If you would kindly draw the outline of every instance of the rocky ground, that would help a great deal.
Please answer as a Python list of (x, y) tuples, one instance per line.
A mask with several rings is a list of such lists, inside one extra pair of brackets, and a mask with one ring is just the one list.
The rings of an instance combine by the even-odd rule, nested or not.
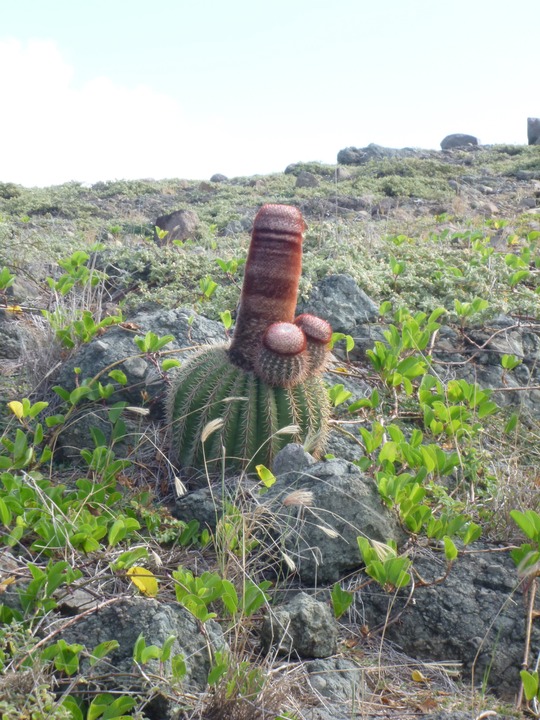
[[(115, 182), (31, 190), (0, 183), (0, 266), (9, 272), (0, 277), (0, 418), (4, 548), (0, 552), (0, 599), (3, 603), (0, 649), (6, 717), (29, 717), (29, 694), (44, 717), (98, 717), (91, 704), (97, 693), (112, 692), (137, 700), (123, 715), (152, 718), (285, 718), (335, 720), (357, 717), (438, 718), (521, 717), (524, 706), (515, 708), (525, 652), (532, 671), (540, 645), (534, 614), (535, 567), (520, 573), (509, 553), (525, 541), (510, 512), (538, 512), (538, 445), (540, 414), (540, 150), (537, 146), (463, 146), (444, 151), (392, 150), (375, 146), (342, 150), (336, 166), (297, 162), (278, 175), (230, 179)], [(266, 201), (297, 205), (308, 222), (298, 309), (326, 318), (338, 334), (325, 381), (349, 394), (336, 405), (326, 457), (315, 460), (301, 445), (289, 444), (273, 461), (274, 484), (263, 494), (259, 478), (227, 472), (223, 478), (188, 476), (168, 463), (163, 404), (171, 380), (162, 358), (188, 358), (201, 343), (228, 342), (238, 300), (250, 230), (256, 210)], [(422, 375), (411, 373), (411, 389), (368, 358), (376, 343), (391, 345), (393, 328), (399, 333), (399, 361), (415, 356), (401, 332), (412, 314), (419, 335), (435, 308), (444, 308), (420, 354), (443, 389), (441, 398), (460, 409), (446, 420), (440, 407), (430, 422), (418, 397)], [(222, 597), (210, 607), (217, 617), (203, 621), (177, 594), (173, 574), (180, 565), (200, 577), (205, 570), (229, 580), (240, 593), (246, 581), (269, 582), (268, 602), (251, 614), (228, 616)], [(80, 540), (81, 498), (64, 507), (49, 488), (63, 483), (64, 498), (85, 478), (99, 485), (107, 477), (121, 493), (113, 513), (136, 520), (138, 528), (112, 543), (110, 527), (86, 547)], [(381, 477), (391, 471), (397, 475), (425, 471), (425, 504), (438, 522), (466, 518), (452, 537), (456, 557), (437, 534), (384, 492)], [(405, 587), (373, 581), (356, 537), (367, 537), (383, 554), (393, 540), (412, 575)], [(45, 649), (60, 641), (89, 648), (117, 641), (103, 662), (95, 664), (81, 650), (78, 670), (71, 674)], [(29, 602), (28, 587), (59, 560), (82, 574)], [(125, 375), (91, 404), (74, 400), (83, 380), (114, 368)], [(158, 593), (139, 592), (119, 557), (143, 547), (138, 563), (160, 580)], [(8, 403), (25, 398), (49, 403), (42, 416), (56, 418), (36, 440), (33, 417), (19, 417)], [(34, 509), (49, 517), (67, 516), (75, 535), (44, 537)], [(490, 391), (496, 410), (456, 396), (458, 381)], [(162, 648), (173, 635), (169, 658), (133, 656), (141, 632), (147, 644)], [(438, 456), (425, 449), (422, 462), (409, 446), (419, 427)], [(14, 441), (31, 430), (34, 452), (17, 462)], [(172, 338), (163, 348), (133, 344), (148, 333)], [(126, 403), (121, 435), (110, 414), (112, 403)], [(91, 452), (95, 445), (114, 449), (104, 467)], [(451, 472), (438, 465), (441, 454), (460, 456)], [(336, 585), (350, 598), (347, 608), (337, 612)], [(21, 505), (9, 505), (19, 482), (27, 489)], [(14, 535), (17, 514), (35, 522)], [(105, 513), (105, 495), (84, 522)], [(183, 655), (185, 670), (175, 677), (173, 657)], [(470, 543), (465, 528), (475, 526), (483, 532)], [(52, 447), (52, 456), (39, 464), (42, 446)], [(380, 444), (368, 446), (379, 427)], [(533, 552), (540, 538), (528, 537)], [(214, 682), (221, 661), (227, 668)], [(92, 460), (80, 460), (85, 447)]]

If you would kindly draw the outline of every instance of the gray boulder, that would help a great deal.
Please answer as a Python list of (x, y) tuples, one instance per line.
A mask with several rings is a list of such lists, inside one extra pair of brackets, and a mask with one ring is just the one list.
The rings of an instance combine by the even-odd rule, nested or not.
[[(540, 391), (534, 388), (540, 384), (540, 333), (534, 323), (521, 325), (512, 318), (501, 315), (489, 321), (489, 325), (469, 329), (465, 336), (448, 327), (441, 328), (434, 349), (434, 355), (439, 363), (440, 372), (444, 371), (445, 363), (450, 363), (448, 370), (448, 378), (453, 374), (452, 363), (461, 363), (463, 367), (459, 376), (470, 383), (478, 383), (482, 388), (495, 390), (492, 399), (501, 406), (519, 406), (525, 409), (534, 417), (540, 417)], [(513, 371), (505, 371), (501, 365), (501, 357), (505, 354), (513, 354), (523, 361)], [(526, 387), (531, 387), (526, 392), (522, 389)]]
[[(484, 682), (503, 696), (513, 696), (519, 687), (519, 673), (524, 654), (526, 603), (513, 561), (507, 553), (491, 551), (459, 556), (444, 582), (416, 588), (412, 602), (408, 601), (409, 589), (386, 595), (380, 588), (369, 586), (362, 592), (361, 599), (366, 622), (372, 630), (377, 627), (384, 628), (385, 639), (395, 643), (408, 655), (421, 660), (440, 661), (456, 661), (462, 664), (464, 678), (479, 686)], [(429, 580), (445, 575), (445, 564), (440, 555), (429, 555), (414, 559), (414, 564), (423, 578)], [(539, 647), (540, 630), (534, 629), (532, 647)], [(388, 620), (399, 616), (399, 623), (389, 623)]]
[[(314, 463), (308, 461), (302, 468), (300, 460), (300, 451), (294, 459), (289, 446), (281, 452), (288, 454), (289, 463), (283, 464), (279, 452), (276, 458), (274, 468), (277, 480), (264, 498), (270, 510), (279, 517), (281, 534), (284, 549), (295, 564), (297, 573), (303, 585), (309, 586), (333, 583), (351, 571), (360, 567), (362, 563), (357, 541), (358, 535), (384, 542), (391, 538), (397, 541), (404, 539), (404, 534), (393, 515), (383, 505), (374, 481), (362, 474), (354, 464), (340, 459)], [(311, 493), (306, 503), (305, 491)]]
[(348, 169), (344, 167), (337, 167), (335, 173), (335, 178), (337, 182), (342, 182), (350, 180), (354, 177), (352, 172)]
[[(193, 520), (197, 521), (201, 529), (208, 528), (214, 533), (219, 520), (222, 516), (224, 503), (234, 503), (233, 493), (228, 494), (227, 487), (223, 490), (206, 486), (197, 489), (177, 499), (169, 508), (172, 516), (187, 523)], [(207, 477), (201, 472), (201, 482), (207, 483)], [(190, 486), (197, 484), (198, 478), (190, 479)]]
[(288, 602), (276, 608), (272, 608), (264, 620), (260, 632), (261, 643), (265, 652), (269, 652), (273, 647), (280, 655), (297, 656), (304, 658), (325, 658), (336, 653), (337, 649), (337, 625), (329, 605), (315, 599), (309, 594), (301, 592)]
[[(165, 389), (164, 377), (159, 370), (159, 364), (149, 357), (138, 357), (140, 351), (133, 341), (136, 335), (144, 337), (149, 330), (159, 336), (171, 335), (175, 338), (165, 349), (180, 349), (213, 342), (223, 342), (225, 338), (222, 325), (196, 314), (189, 308), (167, 310), (160, 307), (142, 308), (129, 319), (129, 327), (114, 326), (110, 328), (101, 336), (82, 346), (62, 367), (57, 383), (70, 391), (75, 387), (75, 377), (74, 368), (81, 368), (80, 378), (92, 378), (100, 371), (112, 365), (126, 373), (128, 383), (124, 386), (119, 385), (110, 402), (125, 401), (132, 405), (139, 405), (143, 403), (158, 414)], [(177, 358), (182, 362), (194, 351), (186, 353), (178, 353)], [(105, 375), (100, 381), (105, 384), (110, 379)]]
[(339, 657), (333, 658), (312, 660), (305, 663), (304, 667), (308, 674), (309, 683), (314, 691), (319, 695), (335, 703), (343, 705), (340, 709), (343, 714), (337, 717), (350, 717), (351, 707), (345, 704), (350, 703), (358, 707), (367, 690), (362, 670), (353, 661)]
[(0, 359), (16, 359), (21, 355), (23, 341), (21, 336), (19, 323), (12, 319), (13, 315), (9, 314), (0, 308), (0, 335), (2, 339), (0, 346)]
[(314, 188), (320, 186), (320, 181), (318, 177), (314, 173), (306, 171), (301, 171), (298, 175), (296, 180), (295, 187), (300, 188)]
[[(172, 647), (171, 656), (183, 654), (187, 671), (183, 681), (184, 687), (198, 692), (205, 689), (214, 651), (225, 649), (226, 645), (220, 626), (213, 621), (206, 622), (202, 631), (200, 625), (186, 609), (177, 604), (161, 603), (151, 598), (134, 597), (122, 599), (81, 620), (62, 632), (61, 637), (68, 643), (82, 643), (90, 650), (104, 641), (117, 640), (120, 646), (111, 653), (103, 663), (98, 662), (91, 668), (87, 659), (81, 663), (81, 671), (91, 684), (93, 674), (99, 677), (100, 688), (104, 684), (114, 690), (125, 689), (132, 693), (144, 690), (146, 681), (133, 663), (133, 649), (139, 635), (143, 635), (147, 646), (154, 644), (160, 648), (172, 634), (176, 638)], [(152, 716), (169, 718), (173, 709), (170, 699), (158, 696), (152, 703)], [(160, 673), (160, 662), (152, 659), (147, 666), (150, 673)], [(171, 675), (171, 659), (164, 663), (164, 675)]]
[(160, 245), (168, 245), (174, 240), (184, 240), (192, 238), (200, 223), (199, 218), (196, 212), (188, 209), (189, 210), (180, 210), (158, 217), (155, 222), (156, 227), (168, 233), (163, 240), (160, 239), (156, 230), (154, 230), (154, 240)]
[(528, 145), (540, 145), (540, 118), (532, 117), (527, 118), (527, 125)]
[(301, 312), (308, 312), (326, 319), (331, 325), (335, 332), (352, 333), (357, 326), (376, 321), (378, 314), (378, 307), (357, 284), (351, 276), (344, 274), (337, 274), (328, 276), (314, 286), (307, 302), (301, 304)]
[(459, 133), (455, 133), (447, 136), (440, 143), (442, 150), (448, 150), (456, 148), (471, 146), (478, 146), (479, 142), (475, 136)]

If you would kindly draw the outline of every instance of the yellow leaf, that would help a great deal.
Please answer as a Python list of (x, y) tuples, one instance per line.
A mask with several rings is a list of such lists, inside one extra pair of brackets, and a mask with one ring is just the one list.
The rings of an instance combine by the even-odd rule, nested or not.
[(10, 585), (16, 582), (16, 578), (12, 576), (11, 576), (4, 579), (0, 580), (0, 594), (5, 592), (9, 586)]
[(255, 469), (258, 475), (265, 487), (269, 488), (277, 481), (274, 475), (264, 464), (258, 464)]
[(157, 579), (151, 571), (145, 568), (138, 566), (133, 566), (127, 570), (127, 574), (134, 585), (145, 595), (149, 597), (156, 597), (158, 593), (158, 586)]
[(19, 401), (12, 401), (7, 404), (9, 408), (18, 419), (21, 419), (23, 416), (23, 406), (21, 402)]
[(4, 308), (7, 312), (16, 313), (22, 313), (23, 311), (21, 306), (17, 305), (11, 305)]
[(427, 678), (418, 670), (413, 670), (411, 674), (411, 677), (414, 682), (421, 683), (426, 683), (428, 682), (428, 678)]

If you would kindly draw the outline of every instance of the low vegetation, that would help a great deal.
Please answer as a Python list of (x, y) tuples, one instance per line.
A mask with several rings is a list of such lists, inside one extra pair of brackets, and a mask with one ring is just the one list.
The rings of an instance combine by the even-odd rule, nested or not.
[[(119, 367), (96, 368), (94, 377), (78, 377), (74, 390), (56, 384), (57, 369), (70, 354), (119, 323), (129, 323), (130, 313), (142, 303), (189, 309), (221, 322), (227, 337), (239, 298), (249, 237), (249, 222), (262, 203), (296, 204), (308, 219), (300, 299), (326, 275), (347, 272), (378, 305), (383, 336), (362, 356), (349, 335), (334, 334), (334, 350), (341, 360), (327, 389), (334, 412), (333, 427), (357, 443), (356, 464), (376, 482), (382, 502), (397, 514), (405, 531), (445, 556), (447, 574), (465, 546), (479, 539), (512, 545), (515, 564), (534, 584), (540, 556), (539, 469), (540, 417), (515, 406), (501, 407), (493, 390), (459, 377), (442, 378), (432, 353), (436, 337), (447, 327), (464, 338), (503, 314), (540, 332), (540, 227), (537, 214), (525, 212), (521, 197), (532, 196), (540, 171), (539, 148), (503, 146), (422, 158), (387, 160), (349, 169), (350, 177), (337, 183), (334, 168), (314, 163), (296, 166), (319, 176), (318, 188), (297, 188), (295, 172), (212, 183), (185, 181), (125, 181), (35, 189), (0, 183), (0, 318), (17, 321), (26, 330), (20, 356), (0, 361), (0, 714), (8, 720), (95, 720), (99, 718), (158, 718), (163, 698), (176, 708), (177, 718), (301, 720), (313, 699), (305, 688), (301, 664), (259, 654), (256, 629), (261, 617), (292, 582), (294, 566), (269, 531), (276, 520), (256, 510), (275, 479), (270, 468), (260, 464), (232, 503), (227, 502), (213, 530), (173, 518), (167, 508), (174, 494), (183, 492), (181, 481), (163, 451), (166, 427), (153, 427), (126, 450), (129, 414), (146, 412), (114, 398), (128, 380)], [(132, 692), (89, 679), (96, 666), (106, 678), (117, 643), (109, 641), (90, 647), (60, 638), (63, 629), (76, 623), (65, 602), (76, 590), (91, 595), (94, 613), (122, 595), (177, 603), (192, 614), (204, 634), (210, 621), (219, 621), (228, 647), (213, 653), (205, 690), (185, 690), (186, 658), (175, 652), (173, 636), (158, 648), (141, 635), (133, 646)], [(375, 716), (397, 696), (402, 708), (499, 708), (497, 699), (460, 685), (439, 669), (430, 687), (423, 669), (386, 654), (382, 644), (362, 658), (366, 681), (364, 717)], [(405, 549), (358, 538), (367, 580), (391, 592), (410, 585), (416, 571)], [(62, 456), (58, 440), (80, 410), (92, 405), (105, 409), (110, 433), (92, 427), (77, 463)], [(162, 213), (190, 207), (202, 220), (195, 237), (154, 246), (152, 221)], [(171, 338), (134, 332), (133, 355), (152, 359), (166, 383), (182, 357), (167, 350)], [(341, 651), (346, 654), (354, 631), (344, 622), (355, 591), (338, 583), (330, 591), (335, 617), (343, 622)], [(540, 680), (532, 664), (523, 671), (523, 703), (504, 711), (520, 717), (524, 706), (538, 716)], [(371, 393), (353, 401), (347, 382), (367, 375)], [(516, 371), (524, 358), (503, 352), (499, 360), (504, 379)], [(518, 392), (539, 392), (532, 383)]]

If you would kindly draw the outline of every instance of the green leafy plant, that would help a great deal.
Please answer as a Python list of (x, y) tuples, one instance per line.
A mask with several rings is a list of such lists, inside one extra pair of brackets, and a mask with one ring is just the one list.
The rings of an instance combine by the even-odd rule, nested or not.
[(204, 622), (217, 616), (217, 612), (209, 611), (209, 606), (219, 600), (227, 613), (233, 618), (240, 612), (244, 617), (248, 617), (258, 610), (268, 599), (265, 591), (271, 586), (271, 581), (264, 581), (257, 584), (247, 577), (243, 585), (240, 597), (231, 581), (222, 578), (216, 573), (206, 572), (197, 578), (188, 569), (178, 568), (172, 575), (175, 582), (175, 591), (177, 600), (197, 618), (200, 622)]
[(385, 544), (375, 541), (370, 541), (362, 537), (357, 538), (359, 547), (365, 566), (366, 573), (388, 591), (405, 587), (411, 582), (411, 577), (408, 571), (411, 565), (410, 559), (405, 556), (398, 556), (395, 544), (391, 539)]
[(5, 265), (0, 271), (0, 300), (7, 306), (7, 296), (6, 292), (8, 288), (12, 286), (16, 278), (16, 276), (10, 272), (8, 268)]
[(331, 595), (331, 600), (335, 618), (338, 619), (346, 612), (351, 605), (354, 599), (354, 593), (346, 591), (342, 589), (340, 583), (335, 583), (332, 588)]
[(466, 324), (476, 315), (478, 315), (484, 311), (489, 307), (489, 302), (486, 300), (478, 297), (470, 302), (462, 302), (457, 299), (454, 300), (454, 309), (460, 323), (461, 330), (463, 330)]

